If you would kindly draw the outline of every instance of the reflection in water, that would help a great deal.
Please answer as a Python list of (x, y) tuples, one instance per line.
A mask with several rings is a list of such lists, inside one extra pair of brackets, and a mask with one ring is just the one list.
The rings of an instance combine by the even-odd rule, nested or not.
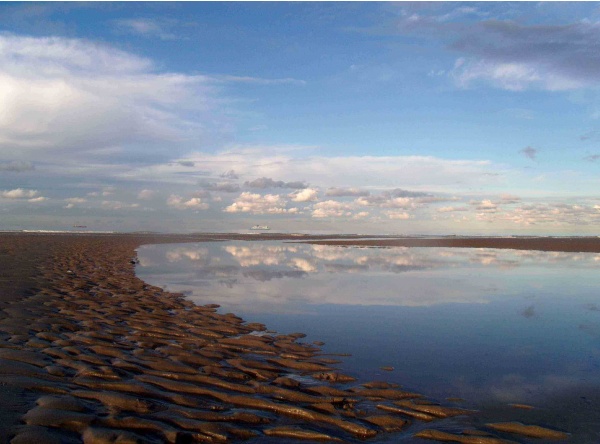
[[(139, 252), (141, 267), (139, 272), (167, 285), (170, 290), (183, 292), (198, 303), (208, 302), (222, 304), (236, 311), (261, 313), (312, 312), (317, 304), (412, 306), (428, 306), (451, 303), (489, 303), (495, 295), (515, 296), (530, 288), (535, 295), (557, 268), (577, 266), (578, 269), (594, 270), (600, 265), (597, 255), (566, 253), (485, 249), (419, 248), (355, 248), (262, 242), (221, 244), (153, 246), (142, 247)], [(534, 305), (530, 303), (519, 311), (526, 319), (534, 316)]]
[[(490, 402), (542, 404), (551, 397), (564, 399), (584, 386), (600, 387), (600, 305), (598, 301), (600, 255), (593, 254), (482, 249), (434, 248), (362, 248), (268, 242), (229, 242), (218, 243), (147, 246), (140, 248), (138, 273), (144, 280), (172, 291), (182, 291), (198, 304), (217, 303), (250, 321), (262, 322), (281, 332), (305, 331), (311, 340), (325, 340), (329, 351), (353, 353), (344, 363), (349, 372), (363, 379), (386, 379), (442, 399), (448, 396), (464, 397), (474, 404)], [(397, 370), (381, 375), (380, 367), (390, 365)]]

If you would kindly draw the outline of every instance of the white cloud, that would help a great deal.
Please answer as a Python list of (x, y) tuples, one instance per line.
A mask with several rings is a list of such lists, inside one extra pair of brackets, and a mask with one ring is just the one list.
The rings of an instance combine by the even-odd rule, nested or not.
[(544, 76), (542, 72), (537, 68), (526, 63), (497, 63), (482, 61), (477, 62), (463, 63), (457, 63), (457, 67), (453, 72), (453, 76), (460, 86), (467, 87), (477, 80), (486, 80), (500, 88), (513, 91), (522, 91), (534, 85), (538, 85), (544, 89), (555, 90), (572, 89), (578, 86), (576, 83), (570, 82), (566, 79), (559, 76), (548, 74)]
[(4, 198), (11, 199), (29, 199), (37, 197), (39, 193), (37, 190), (28, 190), (20, 188), (11, 190), (7, 190), (0, 192), (0, 196)]
[(495, 223), (506, 221), (519, 225), (526, 226), (548, 225), (557, 226), (593, 226), (600, 223), (600, 209), (597, 205), (554, 203), (537, 203), (535, 204), (523, 204), (506, 211), (499, 211), (483, 212), (477, 215), (478, 220), (486, 222)]
[(498, 209), (497, 205), (490, 200), (489, 199), (485, 199), (480, 202), (474, 201), (470, 203), (475, 206), (478, 211), (489, 212), (494, 212), (498, 210)]
[(89, 201), (88, 200), (84, 198), (78, 197), (74, 197), (70, 198), (65, 198), (64, 201), (68, 203), (63, 207), (66, 209), (70, 209), (75, 207), (79, 204), (85, 203)]
[(129, 209), (138, 208), (140, 205), (136, 203), (130, 204), (120, 201), (113, 201), (105, 200), (101, 203), (103, 208), (112, 210), (116, 210)]
[(349, 204), (337, 201), (331, 200), (320, 202), (313, 205), (312, 217), (315, 218), (340, 217), (347, 217), (352, 216), (353, 207)]
[(414, 208), (416, 205), (413, 198), (407, 198), (399, 197), (397, 198), (392, 198), (385, 202), (380, 205), (384, 208), (401, 208), (405, 209)]
[(406, 212), (396, 211), (386, 211), (385, 213), (389, 219), (400, 220), (407, 220), (411, 218), (410, 214)]
[(32, 203), (37, 203), (42, 202), (47, 200), (47, 198), (42, 196), (37, 197), (26, 200), (29, 202)]
[[(194, 153), (186, 157), (196, 163), (198, 172), (204, 171), (208, 166), (213, 173), (232, 169), (240, 176), (258, 176), (259, 178), (245, 183), (245, 185), (264, 189), (280, 187), (297, 188), (306, 188), (306, 183), (314, 184), (320, 188), (335, 187), (334, 193), (339, 197), (344, 192), (339, 189), (355, 189), (347, 195), (369, 195), (359, 190), (368, 185), (372, 189), (392, 189), (400, 187), (414, 190), (413, 193), (421, 191), (451, 193), (461, 191), (468, 187), (502, 183), (505, 179), (505, 168), (485, 160), (452, 160), (429, 156), (314, 156), (306, 157), (306, 153), (312, 151), (311, 147), (282, 147), (244, 147), (232, 148), (216, 153)], [(158, 176), (170, 178), (173, 182), (182, 180), (179, 172), (190, 171), (166, 166), (155, 166), (138, 170), (140, 179), (153, 179)], [(303, 178), (303, 182), (289, 182), (289, 178)], [(408, 195), (399, 195), (393, 197), (417, 197)]]
[(297, 213), (299, 210), (296, 208), (286, 209), (286, 201), (279, 195), (270, 194), (264, 195), (247, 192), (242, 192), (234, 202), (223, 210), (224, 212), (233, 213), (271, 214)]
[(138, 199), (145, 200), (151, 199), (156, 193), (154, 190), (144, 189), (138, 193)]
[(202, 202), (201, 197), (193, 197), (188, 200), (186, 200), (180, 196), (173, 194), (167, 199), (167, 205), (171, 206), (175, 208), (183, 210), (187, 209), (204, 210), (209, 208), (209, 204)]
[(469, 208), (464, 206), (457, 207), (455, 206), (448, 206), (444, 207), (441, 207), (436, 209), (437, 212), (443, 213), (458, 212), (462, 212), (469, 211)]
[(357, 219), (355, 220), (367, 218), (370, 214), (369, 212), (364, 211), (356, 213), (353, 217), (353, 219)]
[[(41, 153), (62, 152), (79, 153), (94, 150), (100, 153), (107, 149), (119, 151), (123, 145), (131, 143), (180, 142), (182, 137), (204, 133), (201, 126), (186, 119), (184, 113), (192, 110), (200, 114), (215, 104), (209, 78), (201, 76), (190, 76), (174, 73), (156, 73), (150, 60), (104, 45), (95, 44), (88, 41), (58, 37), (37, 38), (4, 34), (0, 37), (0, 150), (25, 158), (38, 159)], [(174, 146), (164, 146), (165, 151)]]
[(126, 19), (116, 20), (115, 24), (118, 30), (124, 31), (132, 34), (136, 34), (145, 37), (157, 37), (163, 40), (172, 40), (177, 39), (177, 36), (173, 33), (166, 30), (173, 23), (146, 18), (138, 18), (134, 19)]
[(72, 198), (68, 198), (64, 199), (67, 203), (78, 204), (87, 202), (87, 199), (79, 197), (74, 197)]
[(294, 192), (288, 195), (293, 201), (298, 202), (309, 202), (318, 200), (318, 190), (313, 188), (306, 188), (306, 189)]

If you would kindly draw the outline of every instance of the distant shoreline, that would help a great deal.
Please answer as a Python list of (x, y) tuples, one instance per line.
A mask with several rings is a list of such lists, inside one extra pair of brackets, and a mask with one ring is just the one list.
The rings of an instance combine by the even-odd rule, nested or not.
[(107, 237), (118, 236), (137, 237), (147, 244), (154, 240), (159, 243), (181, 243), (214, 241), (218, 240), (275, 241), (289, 241), (322, 245), (366, 247), (410, 247), (433, 248), (437, 247), (452, 248), (482, 248), (591, 253), (600, 253), (600, 237), (594, 236), (454, 236), (437, 236), (417, 235), (413, 236), (341, 234), (309, 234), (268, 232), (244, 233), (207, 233), (178, 234), (146, 232), (72, 231), (21, 230), (23, 231), (0, 231), (0, 236), (36, 235), (45, 236), (75, 236), (79, 237), (94, 236)]
[(494, 237), (471, 237), (439, 238), (405, 238), (371, 239), (335, 240), (312, 240), (307, 243), (315, 244), (337, 246), (372, 247), (425, 247), (432, 248), (436, 247), (455, 248), (485, 248), (563, 252), (600, 253), (600, 237), (530, 237), (516, 238)]

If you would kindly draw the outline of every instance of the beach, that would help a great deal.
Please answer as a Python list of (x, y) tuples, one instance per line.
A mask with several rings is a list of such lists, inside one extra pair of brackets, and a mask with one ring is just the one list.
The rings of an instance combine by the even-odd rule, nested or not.
[(0, 428), (0, 442), (87, 442), (221, 442), (245, 440), (328, 441), (358, 442), (385, 434), (401, 434), (412, 424), (421, 424), (413, 432), (417, 440), (498, 443), (529, 437), (566, 443), (568, 434), (514, 421), (482, 426), (480, 430), (439, 431), (432, 425), (442, 419), (477, 414), (461, 407), (459, 400), (438, 403), (386, 381), (358, 381), (338, 369), (339, 357), (322, 353), (319, 342), (303, 343), (304, 332), (282, 334), (268, 330), (268, 325), (249, 323), (232, 313), (224, 313), (212, 304), (199, 306), (179, 295), (145, 283), (135, 276), (136, 250), (141, 244), (211, 242), (227, 239), (305, 241), (335, 245), (372, 246), (438, 246), (600, 252), (600, 238), (362, 239), (350, 236), (336, 241), (327, 236), (242, 235), (61, 234), (7, 233), (0, 235), (0, 257), (3, 266), (0, 282), (0, 370), (2, 374)]

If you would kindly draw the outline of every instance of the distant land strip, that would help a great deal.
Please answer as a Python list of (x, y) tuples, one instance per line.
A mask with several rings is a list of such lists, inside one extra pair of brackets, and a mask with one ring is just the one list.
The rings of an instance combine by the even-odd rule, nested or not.
[(400, 238), (366, 239), (322, 240), (310, 240), (305, 243), (338, 246), (373, 247), (440, 247), (463, 248), (485, 248), (565, 252), (600, 253), (600, 238), (596, 237), (517, 237), (513, 238), (499, 237), (466, 238), (458, 237), (441, 237), (437, 238)]

